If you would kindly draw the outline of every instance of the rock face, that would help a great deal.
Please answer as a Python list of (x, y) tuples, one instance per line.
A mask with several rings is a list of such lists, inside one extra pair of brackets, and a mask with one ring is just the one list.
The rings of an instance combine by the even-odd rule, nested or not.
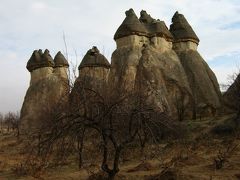
[[(112, 56), (112, 63), (109, 78), (109, 82), (117, 87), (119, 87), (127, 91), (132, 91), (136, 85), (136, 75), (141, 68), (142, 74), (142, 79), (141, 81), (145, 94), (152, 94), (147, 98), (152, 100), (156, 106), (156, 110), (161, 111), (165, 111), (173, 115), (177, 113), (176, 101), (181, 95), (184, 106), (190, 106), (192, 102), (192, 93), (187, 80), (187, 77), (180, 61), (172, 46), (173, 37), (167, 28), (164, 22), (154, 19), (143, 10), (139, 20), (131, 8), (130, 10), (126, 12), (126, 17), (125, 19), (118, 29), (114, 37), (117, 43), (117, 47)], [(145, 31), (144, 33), (134, 32), (134, 24), (129, 23), (137, 23), (137, 26), (141, 26)], [(127, 30), (132, 30), (133, 32), (125, 32), (125, 36), (122, 30), (124, 26)]]
[(110, 65), (108, 61), (105, 56), (102, 55), (99, 51), (96, 46), (93, 46), (92, 49), (89, 50), (83, 58), (78, 68), (79, 72), (79, 77), (77, 78), (76, 83), (78, 83), (78, 81), (83, 81), (86, 86), (90, 86), (95, 89), (100, 85), (101, 87), (102, 83), (108, 82), (107, 81), (108, 75), (110, 67)]
[(240, 101), (240, 74), (238, 74), (238, 75), (233, 83), (227, 90), (223, 95), (223, 102), (228, 111), (230, 110), (231, 111), (238, 111), (239, 113)]
[(41, 126), (44, 122), (51, 114), (57, 108), (63, 103), (66, 103), (69, 91), (67, 71), (68, 67), (68, 62), (60, 52), (55, 56), (54, 61), (46, 49), (44, 53), (40, 50), (35, 50), (32, 55), (27, 64), (27, 68), (31, 74), (31, 78), (30, 85), (25, 96), (25, 97), (21, 111), (21, 123), (20, 127), (23, 131), (21, 132), (29, 134)]
[[(153, 18), (145, 11), (141, 11), (139, 19), (132, 8), (125, 12), (126, 17), (115, 33), (114, 38), (116, 42), (116, 50), (112, 53), (111, 65), (95, 46), (89, 50), (87, 52), (78, 68), (79, 70), (79, 76), (76, 80), (70, 94), (70, 100), (71, 110), (76, 111), (83, 110), (80, 106), (83, 100), (90, 97), (92, 93), (114, 93), (119, 96), (123, 93), (140, 96), (142, 98), (145, 105), (150, 106), (157, 112), (164, 112), (176, 119), (182, 120), (186, 117), (193, 118), (198, 115), (203, 116), (215, 115), (221, 105), (221, 95), (216, 77), (197, 50), (199, 39), (183, 15), (176, 12), (172, 19), (172, 23), (169, 30), (163, 21), (157, 20)], [(31, 82), (25, 98), (21, 112), (22, 127), (32, 128), (43, 122), (46, 115), (50, 115), (58, 103), (66, 103), (69, 93), (68, 78), (67, 74), (68, 68), (68, 64), (63, 55), (59, 52), (53, 60), (49, 54), (48, 49), (44, 53), (40, 50), (34, 51), (27, 65), (27, 69), (31, 72)], [(225, 95), (226, 97), (231, 96), (231, 87)], [(91, 93), (85, 93), (87, 88)]]
[(108, 61), (105, 56), (100, 53), (96, 46), (93, 46), (92, 49), (89, 49), (86, 54), (83, 58), (78, 68), (79, 72), (79, 76), (76, 80), (70, 96), (71, 100), (71, 106), (72, 106), (74, 110), (81, 102), (84, 87), (85, 88), (90, 89), (99, 93), (102, 93), (103, 88), (106, 88), (108, 76), (110, 68), (110, 65)]
[(189, 84), (192, 91), (193, 97), (193, 112), (197, 114), (206, 115), (214, 115), (221, 105), (221, 95), (218, 83), (216, 78), (214, 74), (207, 64), (198, 52), (197, 48), (199, 41), (199, 39), (183, 15), (176, 12), (172, 19), (172, 23), (170, 27), (170, 32), (173, 34), (174, 38), (173, 48), (179, 57), (182, 64), (187, 75)]

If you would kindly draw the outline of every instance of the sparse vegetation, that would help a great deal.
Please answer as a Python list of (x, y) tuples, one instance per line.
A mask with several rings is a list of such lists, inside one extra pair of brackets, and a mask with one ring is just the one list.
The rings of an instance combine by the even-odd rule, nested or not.
[[(239, 139), (234, 135), (224, 137), (220, 136), (215, 137), (210, 134), (206, 135), (199, 131), (205, 128), (205, 132), (210, 131), (215, 125), (210, 118), (202, 122), (195, 121), (191, 121), (192, 126), (188, 133), (190, 133), (185, 139), (168, 141), (167, 139), (155, 144), (148, 141), (143, 152), (137, 142), (130, 145), (123, 151), (119, 160), (119, 166), (121, 170), (117, 174), (115, 179), (127, 178), (138, 179), (153, 179), (167, 177), (174, 177), (186, 179), (196, 178), (209, 179), (209, 177), (216, 178), (221, 177), (227, 179), (231, 177), (237, 177), (239, 170), (238, 161), (240, 156), (239, 151)], [(23, 177), (23, 179), (30, 179), (33, 177), (40, 179), (59, 179), (63, 178), (70, 179), (88, 179), (107, 178), (107, 174), (101, 171), (102, 151), (102, 144), (100, 139), (96, 140), (97, 133), (86, 129), (85, 141), (83, 151), (83, 161), (82, 168), (78, 170), (78, 151), (73, 148), (67, 158), (56, 149), (60, 154), (56, 155), (53, 151), (48, 158), (48, 162), (44, 161), (41, 157), (29, 156), (30, 149), (26, 149), (24, 143), (18, 141), (13, 132), (6, 133), (0, 135), (0, 155), (0, 177), (7, 178)], [(223, 165), (220, 169), (216, 171), (215, 159), (217, 161), (221, 159), (225, 159)], [(67, 145), (59, 138), (58, 145), (54, 145), (55, 149), (60, 146), (67, 151)], [(110, 159), (115, 155), (110, 152), (114, 152), (113, 146), (109, 146)], [(220, 118), (217, 122), (225, 121), (229, 116)], [(69, 142), (69, 138), (65, 138), (65, 142)], [(190, 123), (185, 120), (184, 123)], [(198, 137), (196, 141), (194, 137)]]

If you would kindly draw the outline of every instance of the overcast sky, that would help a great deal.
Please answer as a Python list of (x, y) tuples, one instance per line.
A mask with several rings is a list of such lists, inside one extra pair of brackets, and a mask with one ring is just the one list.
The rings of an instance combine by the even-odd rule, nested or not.
[(195, 0), (64, 0), (0, 0), (0, 112), (16, 111), (20, 109), (27, 89), (29, 84), (30, 75), (26, 68), (26, 64), (34, 49), (49, 49), (52, 57), (60, 50), (64, 52), (63, 32), (65, 33), (71, 61), (75, 61), (76, 57), (74, 53), (76, 50), (78, 63), (89, 48), (96, 44), (100, 50), (110, 61), (112, 53), (116, 47), (113, 38), (114, 33), (125, 17), (125, 11), (132, 7), (138, 16), (142, 9), (146, 10), (153, 17), (157, 19), (164, 20), (169, 27), (173, 14), (177, 11), (184, 14), (200, 39), (199, 51), (210, 66), (217, 76), (219, 83), (226, 82), (227, 76), (236, 70), (236, 66), (240, 64), (240, 0), (203, 0), (199, 1)]

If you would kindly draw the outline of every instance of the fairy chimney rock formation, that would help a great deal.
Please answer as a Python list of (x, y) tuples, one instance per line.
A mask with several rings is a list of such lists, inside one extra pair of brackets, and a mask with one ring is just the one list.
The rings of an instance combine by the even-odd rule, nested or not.
[(126, 16), (126, 17), (122, 23), (117, 30), (114, 36), (114, 40), (116, 41), (117, 47), (118, 48), (126, 46), (141, 46), (149, 41), (147, 37), (147, 30), (143, 24), (141, 23), (133, 10), (134, 9), (129, 9), (129, 10), (125, 12)]
[(147, 30), (147, 36), (149, 39), (149, 43), (159, 50), (159, 51), (163, 51), (171, 49), (172, 47), (173, 36), (172, 35), (169, 31), (164, 21), (160, 21), (158, 18), (157, 20), (151, 17), (146, 11), (142, 10), (140, 13), (140, 19), (139, 17), (140, 22), (144, 25)]
[(45, 78), (51, 74), (53, 70), (54, 63), (52, 58), (47, 49), (46, 49), (43, 54), (41, 49), (37, 50), (35, 50), (32, 55), (27, 64), (27, 68), (31, 74), (31, 79), (30, 83), (31, 85), (39, 81), (40, 80)]
[(179, 57), (187, 75), (188, 79), (194, 98), (194, 110), (196, 114), (210, 115), (210, 114), (214, 115), (220, 108), (221, 104), (221, 95), (218, 82), (215, 75), (207, 64), (198, 52), (197, 47), (199, 43), (199, 39), (183, 15), (176, 12), (172, 19), (172, 23), (170, 27), (170, 31), (174, 37), (173, 49), (175, 50)]
[(89, 49), (83, 58), (78, 68), (79, 72), (79, 75), (78, 80), (87, 82), (95, 84), (94, 83), (97, 81), (107, 81), (110, 65), (108, 61), (104, 55), (102, 55), (96, 46), (94, 46), (90, 49)]
[[(177, 112), (175, 103), (175, 99), (182, 94), (184, 94), (183, 100), (189, 107), (192, 103), (192, 93), (187, 80), (187, 77), (180, 61), (176, 53), (172, 48), (173, 37), (163, 21), (157, 20), (153, 18), (145, 11), (141, 11), (139, 20), (132, 9), (126, 11), (126, 18), (117, 30), (114, 37), (118, 48), (112, 54), (111, 68), (109, 76), (109, 84), (124, 90), (122, 92), (130, 92), (137, 88), (137, 79), (139, 79), (139, 71), (143, 72), (142, 81), (145, 90), (145, 94), (152, 94), (149, 98), (153, 100), (156, 107), (159, 111), (166, 111), (173, 115)], [(143, 59), (143, 51), (146, 47), (148, 53), (145, 54)]]
[(204, 116), (215, 115), (221, 106), (221, 95), (218, 83), (215, 75), (198, 52), (197, 48), (200, 40), (184, 16), (176, 12), (173, 17), (169, 30), (165, 22), (154, 18), (144, 10), (141, 10), (139, 18), (131, 8), (125, 12), (126, 16), (114, 35), (114, 39), (116, 43), (116, 48), (112, 54), (111, 66), (105, 56), (101, 54), (95, 46), (88, 50), (81, 62), (78, 68), (79, 72), (79, 76), (74, 83), (74, 87), (70, 93), (68, 78), (68, 63), (62, 53), (58, 52), (53, 60), (48, 50), (35, 50), (32, 55), (27, 64), (27, 68), (31, 74), (30, 86), (27, 91), (21, 111), (21, 122), (22, 126), (28, 129), (43, 123), (45, 116), (59, 107), (59, 103), (63, 104), (69, 101), (73, 111), (78, 111), (85, 92), (83, 92), (86, 88), (91, 89), (95, 92), (104, 93), (110, 92), (120, 97), (120, 93), (134, 93), (140, 92), (145, 101), (145, 105), (151, 105), (154, 110), (158, 112), (165, 112), (176, 119), (181, 115), (177, 113), (182, 112), (181, 117), (193, 118), (199, 115)]
[(42, 54), (42, 50), (35, 50), (29, 60), (27, 64), (27, 68), (31, 74), (30, 85), (26, 93), (22, 107), (21, 112), (21, 120), (20, 129), (22, 129), (25, 134), (30, 134), (39, 128), (44, 124), (44, 121), (48, 119), (50, 114), (62, 105), (66, 103), (69, 91), (68, 78), (67, 73), (68, 63), (62, 54), (59, 52), (53, 60), (47, 48)]
[(81, 100), (87, 97), (83, 97), (90, 92), (85, 89), (90, 89), (93, 91), (102, 94), (105, 89), (107, 85), (108, 76), (110, 68), (110, 64), (104, 55), (102, 55), (96, 46), (94, 46), (90, 49), (89, 49), (83, 58), (78, 68), (79, 72), (79, 75), (74, 84), (74, 86), (71, 92), (70, 96), (70, 100), (71, 110), (75, 112), (80, 110), (82, 105)]
[(174, 48), (176, 51), (180, 50), (184, 50), (188, 49), (197, 50), (197, 45), (198, 45), (200, 40), (199, 39), (188, 22), (184, 16), (184, 15), (178, 13), (178, 10), (174, 15), (172, 19), (172, 23), (170, 26), (170, 31), (174, 37)]
[(65, 79), (69, 78), (68, 77), (67, 72), (68, 74), (68, 69), (69, 65), (68, 62), (62, 53), (59, 51), (54, 58), (54, 73), (57, 74), (61, 77)]

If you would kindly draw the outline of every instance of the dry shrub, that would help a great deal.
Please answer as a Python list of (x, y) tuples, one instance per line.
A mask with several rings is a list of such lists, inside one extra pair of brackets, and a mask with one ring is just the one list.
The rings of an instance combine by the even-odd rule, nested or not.
[(214, 157), (214, 161), (215, 169), (217, 170), (222, 169), (225, 163), (228, 162), (229, 162), (229, 158), (231, 157), (236, 150), (238, 146), (238, 144), (236, 145), (230, 144), (225, 151), (219, 150), (219, 151), (215, 158)]
[(0, 161), (0, 173), (3, 172), (7, 165), (8, 164), (2, 161)]
[(154, 169), (154, 168), (150, 163), (146, 162), (143, 162), (141, 163), (135, 167), (127, 171), (127, 172), (131, 172), (144, 171), (150, 171)]
[(88, 180), (107, 180), (108, 179), (108, 175), (104, 172), (102, 171), (100, 171), (96, 173), (92, 173), (88, 178)]
[(181, 172), (179, 170), (171, 168), (164, 170), (160, 173), (155, 175), (153, 175), (149, 176), (144, 179), (147, 180), (160, 180), (158, 179), (163, 180), (172, 180), (181, 179), (180, 176)]
[(23, 176), (27, 176), (28, 175), (40, 179), (43, 174), (46, 168), (47, 168), (47, 164), (41, 160), (36, 158), (30, 157), (32, 158), (28, 158), (25, 162), (22, 162), (16, 165), (12, 168), (13, 173), (17, 176), (19, 177)]

